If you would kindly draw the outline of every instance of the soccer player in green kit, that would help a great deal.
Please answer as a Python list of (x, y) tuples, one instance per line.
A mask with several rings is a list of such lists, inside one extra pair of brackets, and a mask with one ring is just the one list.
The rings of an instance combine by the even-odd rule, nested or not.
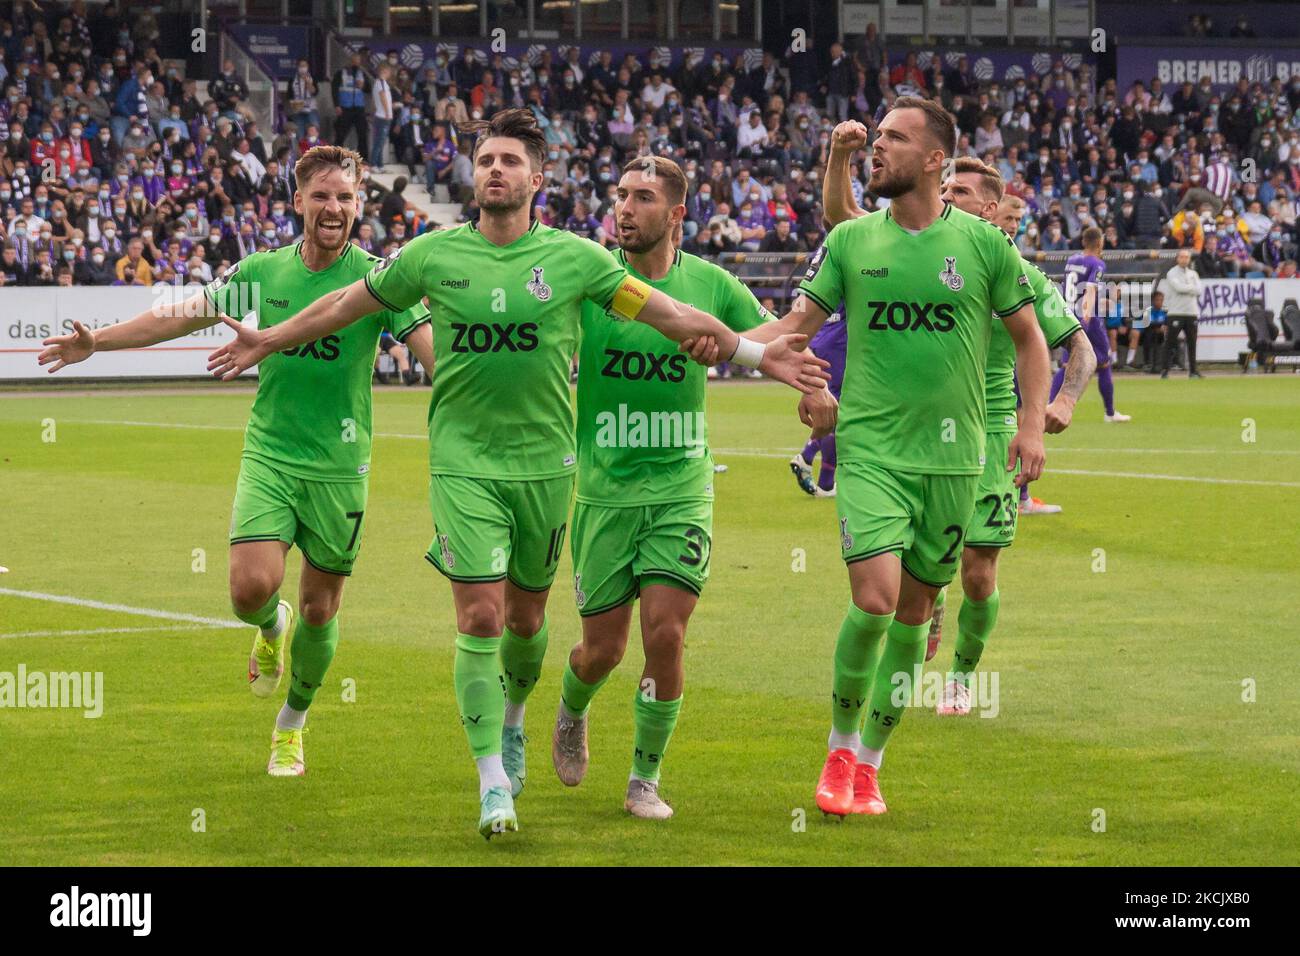
[(837, 429), (837, 506), (842, 553), (848, 569), (852, 597), (835, 649), (829, 750), (816, 790), (817, 807), (832, 815), (886, 812), (877, 777), (886, 744), (902, 717), (915, 669), (922, 661), (936, 595), (953, 578), (984, 462), (984, 374), (994, 315), (1000, 317), (1014, 344), (1024, 406), (1004, 464), (1009, 472), (1020, 462), (1018, 481), (1035, 479), (1042, 469), (1044, 416), (1049, 376), (1048, 351), (1032, 308), (1033, 296), (1016, 247), (995, 227), (941, 200), (940, 177), (955, 145), (954, 119), (936, 103), (902, 96), (879, 124), (868, 189), (891, 200), (890, 209), (836, 225), (815, 257), (787, 315), (748, 334), (759, 340), (793, 330), (813, 334), (844, 299), (848, 346)]
[(482, 213), (480, 222), (419, 236), (353, 287), (321, 299), (285, 325), (257, 333), (247, 330), (213, 356), (210, 366), (218, 376), (232, 377), (278, 349), (337, 330), (379, 307), (397, 308), (429, 297), (439, 360), (430, 412), (430, 497), (436, 536), (426, 558), (451, 581), (457, 624), (454, 682), (461, 718), (479, 773), (479, 832), (485, 837), (519, 828), (513, 800), (525, 782), (523, 719), (526, 700), (538, 678), (548, 639), (546, 602), (564, 542), (576, 461), (568, 372), (579, 334), (581, 304), (588, 300), (622, 318), (645, 321), (676, 342), (712, 335), (725, 355), (805, 391), (825, 386), (824, 364), (793, 349), (805, 341), (799, 334), (763, 346), (747, 340), (701, 310), (679, 303), (634, 277), (598, 244), (530, 220), (531, 200), (541, 185), (545, 138), (529, 110), (506, 109), (486, 121), (466, 124), (464, 132), (478, 135), (474, 148), (475, 196)]
[[(1016, 540), (1017, 515), (1014, 474), (1005, 470), (1006, 446), (1016, 429), (1015, 350), (1007, 331), (995, 323), (990, 341), (985, 386), (986, 418), (986, 462), (976, 494), (976, 507), (965, 533), (961, 562), (961, 576), (964, 598), (958, 618), (958, 637), (953, 660), (937, 710), (940, 715), (964, 715), (970, 713), (970, 680), (996, 623), (1001, 601), (996, 579), (999, 554)], [(1066, 345), (1070, 351), (1061, 391), (1045, 410), (1045, 432), (1062, 433), (1071, 423), (1073, 410), (1097, 363), (1086, 335), (1057, 288), (1037, 267), (1025, 260), (1024, 267), (1035, 297), (1035, 314), (1050, 348)], [(1013, 238), (1025, 208), (1022, 198), (1006, 192), (999, 171), (971, 157), (960, 157), (953, 163), (953, 173), (943, 185), (942, 198), (963, 211), (992, 222)], [(849, 158), (867, 143), (867, 130), (859, 123), (848, 121), (833, 130), (831, 155), (824, 184), (826, 215), (834, 224), (867, 215), (854, 201), (849, 184)], [(947, 588), (938, 593), (925, 659), (933, 658), (938, 642)]]
[[(634, 603), (639, 596), (645, 666), (633, 706), (635, 728), (632, 765), (624, 807), (641, 819), (667, 819), (674, 812), (658, 793), (659, 775), (682, 702), (684, 638), (687, 624), (708, 577), (712, 534), (713, 465), (707, 444), (704, 366), (689, 361), (663, 335), (645, 324), (614, 322), (597, 304), (583, 303), (578, 392), (578, 483), (570, 539), (574, 565), (574, 590), (583, 626), (582, 640), (572, 649), (565, 667), (551, 753), (557, 774), (567, 786), (581, 783), (588, 766), (587, 728), (589, 704), (626, 651)], [(693, 303), (737, 332), (748, 332), (771, 317), (735, 275), (674, 247), (673, 237), (685, 213), (686, 176), (674, 162), (661, 157), (640, 157), (627, 164), (619, 182), (615, 213), (620, 249), (615, 257), (635, 277), (680, 301)], [(804, 402), (834, 402), (825, 388), (804, 396)]]
[[(427, 309), (416, 303), (399, 311), (378, 307), (351, 328), (265, 358), (246, 432), (231, 521), (230, 594), (236, 615), (256, 628), (249, 660), (249, 685), (255, 696), (270, 697), (283, 677), (286, 636), (291, 633), (291, 679), (286, 703), (277, 716), (268, 771), (272, 776), (301, 776), (305, 771), (302, 735), (308, 709), (332, 661), (339, 638), (337, 615), (344, 584), (358, 556), (367, 497), (371, 444), (371, 376), (378, 340), (384, 329), (409, 345), (426, 368), (433, 369), (432, 337)], [(160, 304), (129, 321), (92, 331), (76, 322), (72, 335), (48, 339), (38, 361), (56, 371), (100, 351), (148, 347), (224, 321), (235, 326), (251, 311), (263, 329), (284, 321), (303, 305), (352, 283), (380, 262), (347, 241), (362, 200), (356, 179), (362, 160), (354, 151), (323, 145), (306, 151), (297, 163), (294, 208), (305, 224), (299, 243), (246, 257), (189, 300)], [(297, 625), (290, 602), (279, 597), (288, 551), (296, 543), (303, 554)]]

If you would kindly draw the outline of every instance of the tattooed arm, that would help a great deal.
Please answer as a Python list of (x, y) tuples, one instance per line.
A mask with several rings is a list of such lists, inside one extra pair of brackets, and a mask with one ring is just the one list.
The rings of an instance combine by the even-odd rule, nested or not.
[(1053, 434), (1063, 432), (1070, 425), (1074, 408), (1096, 368), (1097, 363), (1093, 348), (1084, 331), (1079, 328), (1068, 342), (1070, 356), (1065, 368), (1063, 384), (1057, 396), (1046, 408), (1045, 432)]

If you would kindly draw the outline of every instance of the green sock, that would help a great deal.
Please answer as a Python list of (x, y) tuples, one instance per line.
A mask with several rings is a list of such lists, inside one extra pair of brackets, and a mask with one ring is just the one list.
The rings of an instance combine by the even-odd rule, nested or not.
[(303, 711), (307, 710), (324, 679), (335, 654), (339, 638), (338, 620), (336, 616), (320, 627), (315, 627), (307, 623), (303, 616), (298, 617), (290, 647), (291, 667), (291, 681), (287, 699), (288, 706), (296, 710)]
[(987, 641), (996, 624), (1000, 600), (999, 592), (996, 588), (984, 601), (976, 601), (969, 598), (964, 598), (958, 617), (958, 634), (952, 663), (947, 679), (959, 679), (968, 686), (972, 675), (978, 665)]
[[(912, 627), (895, 620), (889, 626), (878, 666), (875, 672), (868, 710), (862, 731), (862, 746), (875, 750), (881, 750), (900, 721), (905, 707), (915, 689), (915, 678), (924, 659), (930, 620)], [(896, 675), (905, 675), (908, 693), (904, 696), (898, 686)]]
[(633, 775), (643, 780), (654, 782), (658, 780), (665, 753), (676, 724), (682, 703), (682, 697), (669, 701), (659, 701), (646, 697), (638, 688), (634, 703), (634, 740)]
[(542, 664), (548, 644), (548, 619), (544, 617), (540, 630), (532, 637), (523, 637), (506, 628), (500, 643), (500, 658), (503, 675), (502, 682), (507, 700), (512, 704), (519, 705), (525, 702), (540, 677)]
[(595, 695), (608, 679), (608, 674), (589, 684), (582, 681), (573, 669), (571, 662), (567, 662), (562, 677), (562, 701), (567, 709), (572, 713), (580, 716), (586, 713)]
[(835, 731), (841, 734), (852, 734), (856, 732), (880, 648), (880, 639), (889, 627), (894, 615), (875, 615), (862, 610), (851, 602), (840, 630), (834, 656), (833, 699), (832, 724)]
[(280, 596), (278, 590), (268, 599), (265, 605), (256, 611), (249, 614), (243, 614), (236, 608), (232, 608), (236, 616), (245, 623), (257, 626), (261, 628), (266, 628), (274, 624), (278, 613), (278, 607)]
[(473, 756), (477, 758), (500, 753), (504, 710), (504, 699), (501, 691), (497, 657), (499, 639), (473, 636), (457, 633), (454, 667), (454, 686), (459, 710)]

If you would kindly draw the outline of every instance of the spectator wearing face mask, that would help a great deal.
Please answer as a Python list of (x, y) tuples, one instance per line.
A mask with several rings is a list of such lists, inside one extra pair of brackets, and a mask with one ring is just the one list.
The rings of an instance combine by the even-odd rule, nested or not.
[(104, 249), (109, 258), (110, 262), (115, 263), (125, 252), (125, 242), (124, 231), (117, 220), (110, 218), (104, 218), (100, 228), (100, 236), (98, 242)]
[(1266, 130), (1256, 143), (1247, 152), (1247, 156), (1255, 162), (1258, 172), (1267, 176), (1278, 162), (1278, 141), (1274, 134)]
[(74, 268), (74, 282), (79, 285), (102, 286), (110, 285), (116, 277), (114, 267), (108, 260), (104, 248), (97, 244), (91, 247), (89, 255), (77, 262)]
[(53, 128), (48, 122), (42, 124), (41, 129), (36, 139), (31, 142), (29, 158), (32, 166), (39, 169), (44, 169), (47, 160), (53, 163), (57, 157), (57, 150)]
[(91, 161), (94, 170), (101, 180), (107, 179), (112, 173), (118, 163), (119, 151), (113, 140), (112, 133), (106, 126), (98, 130), (90, 145)]
[(120, 144), (122, 152), (143, 154), (155, 139), (152, 129), (147, 122), (143, 122), (131, 119), (126, 133), (122, 139)]
[(29, 284), (33, 286), (52, 286), (56, 284), (55, 266), (52, 255), (47, 248), (37, 253), (36, 260), (31, 270)]
[(1255, 251), (1255, 256), (1262, 265), (1266, 275), (1275, 276), (1284, 263), (1296, 259), (1296, 245), (1287, 240), (1280, 224), (1273, 223)]
[(260, 231), (256, 241), (258, 249), (275, 249), (280, 247), (283, 242), (276, 228), (276, 224), (271, 219), (266, 219), (261, 224)]
[(438, 189), (439, 200), (445, 202), (450, 200), (450, 181), (457, 150), (448, 135), (444, 124), (439, 123), (433, 126), (430, 138), (423, 143), (422, 152), (425, 168), (425, 188), (432, 197)]
[(285, 95), (287, 106), (287, 112), (299, 129), (305, 129), (310, 125), (319, 127), (320, 120), (316, 102), (318, 87), (310, 72), (310, 66), (307, 59), (301, 57), (297, 62), (295, 73), (286, 83)]
[(431, 135), (421, 107), (403, 109), (401, 120), (394, 137), (398, 161), (407, 166), (408, 172), (408, 179), (413, 180), (417, 177), (417, 166), (424, 164), (424, 148)]

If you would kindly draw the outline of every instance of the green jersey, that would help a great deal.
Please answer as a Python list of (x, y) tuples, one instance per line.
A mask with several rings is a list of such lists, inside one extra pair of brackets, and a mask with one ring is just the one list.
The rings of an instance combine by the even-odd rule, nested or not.
[[(1014, 384), (1016, 354), (1014, 342), (1002, 322), (994, 322), (989, 345), (985, 392), (986, 398), (986, 432), (992, 434), (1017, 431), (1016, 402)], [(1054, 283), (1034, 265), (1026, 260), (1023, 264), (1033, 293), (1036, 318), (1050, 349), (1065, 344), (1081, 327)]]
[[(265, 461), (292, 476), (315, 481), (363, 480), (370, 470), (372, 414), (372, 377), (378, 339), (385, 329), (400, 341), (429, 318), (427, 310), (415, 303), (407, 309), (378, 311), (337, 332), (269, 356), (260, 363), (258, 388), (245, 433), (244, 456)], [(261, 330), (283, 323), (320, 298), (345, 287), (368, 273), (380, 261), (349, 242), (332, 265), (314, 273), (303, 262), (300, 242), (274, 250), (255, 253), (234, 264), (204, 289), (209, 302), (222, 313), (238, 320), (253, 312)]]
[[(680, 351), (675, 343), (644, 323), (620, 321), (588, 302), (582, 308), (582, 336), (579, 365), (577, 438), (579, 467), (577, 500), (610, 507), (628, 507), (712, 498), (713, 466), (708, 448), (705, 409), (707, 370)], [(678, 252), (665, 278), (649, 280), (629, 265), (621, 249), (614, 256), (631, 274), (671, 297), (714, 315), (735, 332), (743, 333), (769, 319), (769, 314), (734, 275), (695, 256)]]
[(1019, 251), (997, 227), (946, 203), (941, 215), (915, 235), (897, 224), (888, 209), (835, 226), (810, 266), (800, 290), (829, 314), (843, 298), (848, 339), (837, 436), (839, 462), (864, 462), (896, 471), (935, 475), (980, 475), (985, 435), (984, 379), (993, 317), (1010, 315), (1034, 299)]
[(589, 301), (602, 311), (608, 308), (627, 273), (608, 251), (595, 242), (534, 222), (523, 236), (503, 247), (486, 240), (474, 223), (417, 237), (365, 277), (373, 297), (390, 308), (402, 308), (427, 295), (432, 313), (437, 367), (429, 416), (431, 474), (496, 479), (539, 479), (569, 474), (575, 466), (573, 415), (569, 379), (570, 364), (578, 342), (582, 302)]

